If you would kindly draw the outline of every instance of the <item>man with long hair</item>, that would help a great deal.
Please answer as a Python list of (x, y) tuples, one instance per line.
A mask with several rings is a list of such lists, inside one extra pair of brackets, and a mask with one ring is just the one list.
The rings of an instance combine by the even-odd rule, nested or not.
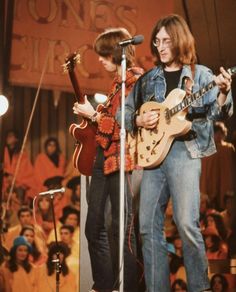
[[(144, 262), (145, 278), (148, 292), (170, 292), (168, 253), (166, 239), (164, 235), (164, 224), (165, 210), (170, 196), (173, 204), (173, 217), (178, 229), (183, 245), (183, 253), (189, 292), (198, 292), (207, 290), (209, 286), (207, 271), (207, 263), (203, 239), (199, 227), (199, 203), (200, 199), (199, 180), (201, 165), (201, 157), (213, 154), (216, 151), (213, 138), (213, 128), (212, 119), (226, 117), (232, 113), (231, 78), (230, 74), (220, 67), (220, 76), (214, 77), (210, 70), (204, 66), (196, 64), (196, 56), (194, 39), (184, 19), (177, 15), (170, 15), (159, 20), (154, 27), (151, 37), (151, 51), (156, 60), (156, 66), (141, 77), (137, 82), (126, 100), (126, 129), (133, 133), (147, 130), (150, 134), (150, 138), (155, 145), (162, 142), (167, 130), (163, 127), (177, 127), (173, 121), (181, 107), (173, 107), (178, 99), (175, 95), (167, 96), (172, 89), (179, 88), (186, 91), (190, 99), (185, 98), (184, 103), (179, 105), (185, 108), (191, 98), (196, 99), (188, 108), (188, 119), (192, 121), (190, 131), (173, 140), (168, 152), (160, 164), (144, 170), (141, 186), (140, 209), (140, 229)], [(137, 112), (140, 106), (152, 99), (160, 104), (169, 98), (169, 104), (174, 104), (162, 112), (161, 106), (155, 110), (149, 110)], [(214, 80), (217, 86), (198, 99), (191, 95)], [(120, 111), (116, 116), (120, 121)], [(155, 142), (155, 134), (159, 140)], [(155, 155), (155, 149), (150, 155)], [(182, 122), (183, 115), (179, 118)], [(150, 149), (147, 147), (146, 152)]]
[[(97, 124), (96, 140), (98, 145), (92, 176), (88, 199), (88, 209), (86, 225), (86, 234), (91, 262), (94, 283), (92, 288), (94, 292), (110, 292), (119, 288), (118, 278), (120, 269), (118, 260), (119, 242), (119, 194), (120, 142), (120, 129), (118, 124), (115, 119), (116, 112), (121, 103), (121, 69), (122, 51), (118, 44), (121, 41), (132, 37), (127, 30), (123, 28), (111, 28), (102, 33), (96, 38), (94, 46), (95, 51), (99, 56), (99, 60), (107, 72), (111, 73), (114, 77), (106, 106), (101, 112), (96, 112), (89, 101), (85, 97), (85, 104), (80, 104), (76, 103), (73, 108), (75, 113), (88, 119)], [(133, 227), (131, 223), (132, 221), (131, 191), (127, 188), (127, 175), (126, 178), (125, 205), (126, 222), (124, 248), (124, 290), (127, 292), (137, 292), (136, 260), (135, 255)], [(129, 45), (126, 49), (127, 68), (126, 77), (126, 94), (130, 91), (136, 81), (143, 72), (142, 69), (134, 66), (135, 51), (133, 46)], [(111, 239), (109, 243), (108, 236), (108, 232), (105, 225), (107, 215), (105, 209), (107, 198), (109, 198), (111, 203), (111, 215), (112, 219), (111, 228)], [(130, 172), (134, 166), (131, 156), (128, 153), (126, 156), (126, 173)]]

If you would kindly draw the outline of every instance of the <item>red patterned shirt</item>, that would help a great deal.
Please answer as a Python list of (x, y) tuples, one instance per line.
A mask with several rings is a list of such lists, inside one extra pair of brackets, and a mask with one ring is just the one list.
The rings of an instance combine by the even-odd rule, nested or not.
[[(120, 168), (120, 127), (115, 118), (116, 113), (121, 104), (121, 82), (122, 84), (121, 76), (117, 76), (114, 78), (109, 96), (109, 103), (102, 111), (101, 117), (99, 122), (98, 127), (96, 138), (97, 143), (104, 149), (104, 155), (105, 159), (104, 164), (104, 174), (109, 174), (119, 170)], [(143, 69), (136, 67), (132, 67), (126, 71), (126, 88), (125, 97), (130, 92), (136, 81), (143, 73)], [(134, 163), (132, 159), (127, 150), (128, 148), (126, 143), (125, 166), (126, 171), (131, 171), (134, 167)]]

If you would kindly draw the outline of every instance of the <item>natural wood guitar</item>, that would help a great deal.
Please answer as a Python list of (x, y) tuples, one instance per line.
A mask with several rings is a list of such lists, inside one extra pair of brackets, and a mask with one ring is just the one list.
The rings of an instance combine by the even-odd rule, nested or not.
[[(78, 169), (81, 174), (88, 176), (92, 174), (93, 165), (96, 152), (96, 144), (95, 139), (96, 131), (97, 127), (93, 124), (92, 124), (90, 120), (80, 117), (80, 121), (81, 120), (79, 124), (74, 123), (70, 125), (69, 129), (69, 133), (72, 135), (76, 142), (75, 150), (73, 156), (73, 161), (74, 167)], [(67, 71), (69, 72), (69, 76), (74, 90), (76, 99), (78, 103), (85, 103), (84, 95), (82, 95), (79, 85), (77, 77), (75, 73), (75, 65), (79, 59), (79, 54), (73, 53), (67, 57), (66, 62), (64, 66)]]
[[(130, 154), (134, 156), (137, 164), (142, 167), (147, 168), (153, 168), (162, 163), (169, 151), (172, 143), (175, 138), (188, 133), (191, 128), (192, 122), (187, 120), (186, 117), (188, 107), (194, 102), (202, 97), (207, 92), (217, 84), (213, 81), (197, 92), (187, 96), (185, 91), (177, 88), (171, 91), (164, 102), (160, 103), (153, 101), (147, 102), (142, 105), (138, 111), (138, 114), (142, 115), (146, 112), (151, 111), (157, 111), (159, 118), (157, 125), (154, 129), (139, 128), (135, 137), (134, 138), (128, 135), (128, 142), (130, 150)], [(236, 73), (236, 66), (228, 70), (231, 75)]]

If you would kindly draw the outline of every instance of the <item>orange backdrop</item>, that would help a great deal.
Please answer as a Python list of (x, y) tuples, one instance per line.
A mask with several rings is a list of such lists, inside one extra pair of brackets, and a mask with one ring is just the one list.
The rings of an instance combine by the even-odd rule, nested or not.
[(152, 28), (158, 18), (173, 11), (173, 0), (150, 0), (146, 1), (140, 0), (61, 0), (49, 0), (45, 1), (37, 0), (17, 0), (15, 6), (11, 60), (10, 71), (10, 80), (11, 84), (37, 87), (39, 83), (40, 78), (47, 54), (49, 55), (43, 82), (44, 88), (72, 91), (69, 77), (63, 73), (62, 65), (67, 55), (72, 52), (77, 51), (81, 54), (81, 63), (76, 66), (80, 85), (84, 92), (91, 94), (95, 92), (106, 92), (109, 86), (108, 76), (97, 60), (97, 55), (93, 52), (92, 47), (93, 42), (97, 35), (106, 28), (123, 26), (128, 29), (132, 35), (139, 34), (143, 34), (145, 38), (143, 44), (137, 46), (137, 60), (138, 64), (146, 69), (152, 67), (152, 60), (149, 50), (149, 40)]

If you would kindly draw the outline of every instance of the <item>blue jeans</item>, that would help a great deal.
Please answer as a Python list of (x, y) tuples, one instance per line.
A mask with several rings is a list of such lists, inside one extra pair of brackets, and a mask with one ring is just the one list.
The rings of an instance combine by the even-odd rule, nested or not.
[(161, 165), (154, 169), (144, 170), (141, 188), (140, 211), (140, 231), (142, 239), (145, 275), (145, 279), (148, 292), (170, 292), (170, 275), (168, 258), (167, 243), (164, 234), (164, 223), (166, 206), (170, 197), (173, 203), (173, 216), (181, 238), (183, 243), (183, 252), (189, 292), (198, 292), (209, 288), (209, 283), (207, 275), (207, 271), (208, 265), (205, 253), (205, 248), (199, 225), (199, 209), (200, 199), (199, 182), (201, 163), (200, 159), (192, 159), (189, 154), (183, 141), (174, 141), (169, 153)]
[[(119, 188), (119, 172), (116, 172), (109, 175), (104, 175), (103, 170), (103, 164), (104, 158), (102, 149), (98, 147), (97, 155), (93, 171), (88, 200), (88, 210), (85, 231), (87, 238), (92, 270), (93, 280), (94, 280), (93, 289), (102, 292), (110, 292), (113, 290), (118, 289), (119, 275)], [(128, 187), (126, 187), (125, 196), (125, 214), (126, 224), (124, 247), (124, 290), (128, 292), (137, 292), (137, 271), (134, 229), (131, 225), (132, 217), (132, 197)], [(108, 198), (110, 199), (111, 207), (111, 226), (109, 231), (107, 230), (106, 225), (107, 220), (106, 203)]]

